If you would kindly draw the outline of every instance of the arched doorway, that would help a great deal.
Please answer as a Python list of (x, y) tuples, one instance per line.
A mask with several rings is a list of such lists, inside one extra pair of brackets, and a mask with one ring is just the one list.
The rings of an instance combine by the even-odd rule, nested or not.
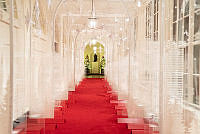
[(99, 42), (95, 40), (91, 40), (85, 47), (84, 52), (84, 59), (85, 69), (86, 75), (104, 75), (105, 59), (104, 52), (105, 54), (104, 49), (104, 45)]

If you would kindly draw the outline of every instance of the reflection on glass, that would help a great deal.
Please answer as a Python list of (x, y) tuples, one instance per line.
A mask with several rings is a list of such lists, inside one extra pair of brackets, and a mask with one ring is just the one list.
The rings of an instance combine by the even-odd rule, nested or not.
[(176, 21), (177, 19), (177, 0), (174, 0), (174, 5), (173, 9), (174, 7), (173, 12), (173, 21)]
[(183, 0), (179, 0), (179, 18), (182, 18), (183, 16)]
[(176, 41), (176, 23), (173, 23), (173, 41)]
[(194, 24), (194, 39), (196, 40), (200, 40), (200, 11), (199, 11), (195, 13)]
[(189, 36), (189, 17), (186, 17), (184, 20), (184, 41), (188, 42)]
[(200, 9), (200, 0), (195, 0), (195, 10), (196, 10)]
[(182, 22), (184, 21), (181, 20), (179, 21), (178, 22), (178, 41), (182, 41)]
[[(196, 45), (194, 46), (193, 55), (193, 74), (199, 74), (200, 66), (199, 67), (200, 63), (200, 45)], [(193, 95), (193, 103), (198, 104), (199, 104), (199, 76), (194, 75), (193, 78), (193, 92), (194, 90)]]
[(189, 0), (185, 0), (185, 11), (184, 15), (186, 16), (189, 15)]

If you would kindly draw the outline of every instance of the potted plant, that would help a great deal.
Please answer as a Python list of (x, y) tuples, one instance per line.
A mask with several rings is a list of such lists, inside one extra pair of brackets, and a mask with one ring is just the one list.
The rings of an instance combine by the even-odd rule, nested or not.
[(87, 76), (89, 73), (89, 64), (90, 64), (88, 55), (87, 55), (84, 62), (85, 66), (85, 72)]

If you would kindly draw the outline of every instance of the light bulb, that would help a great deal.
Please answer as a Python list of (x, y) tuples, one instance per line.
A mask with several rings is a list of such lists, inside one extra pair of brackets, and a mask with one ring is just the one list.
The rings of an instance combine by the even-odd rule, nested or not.
[(116, 16), (115, 18), (115, 22), (117, 23), (118, 22), (118, 18)]
[(94, 39), (92, 41), (93, 46), (95, 44), (96, 44), (97, 41)]
[(96, 28), (96, 21), (94, 20), (90, 20), (89, 25), (90, 28)]
[(129, 22), (129, 18), (126, 18), (126, 22)]
[(95, 52), (96, 54), (97, 47), (93, 47), (94, 54)]

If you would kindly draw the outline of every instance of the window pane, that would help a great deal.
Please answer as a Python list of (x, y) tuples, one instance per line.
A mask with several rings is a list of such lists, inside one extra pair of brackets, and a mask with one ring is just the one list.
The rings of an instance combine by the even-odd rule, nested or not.
[(174, 0), (174, 4), (173, 13), (173, 21), (176, 21), (177, 19), (177, 0)]
[(194, 24), (194, 40), (200, 40), (200, 11), (199, 11), (195, 13)]
[(188, 73), (188, 45), (185, 49), (184, 47), (184, 73)]
[(0, 0), (0, 8), (4, 10), (5, 11), (7, 11), (7, 7), (6, 2), (5, 0)]
[(183, 26), (182, 22), (184, 21), (181, 20), (179, 21), (178, 22), (178, 41), (182, 41), (182, 32), (183, 34), (182, 29), (182, 24)]
[(179, 18), (182, 18), (183, 16), (183, 0), (179, 0)]
[[(194, 46), (193, 55), (193, 74), (199, 74), (200, 66), (200, 45), (196, 45)], [(199, 104), (199, 76), (193, 76), (193, 91), (194, 89), (193, 98), (193, 103), (198, 104)]]
[(176, 23), (173, 23), (173, 41), (176, 41)]
[(194, 104), (198, 104), (199, 106), (199, 77), (197, 76), (193, 76), (193, 102)]
[(184, 41), (188, 42), (189, 36), (189, 17), (186, 17), (184, 20)]
[(158, 28), (159, 22), (158, 24), (159, 18), (158, 19), (159, 15), (158, 13), (157, 16), (157, 25), (156, 29), (158, 32)]
[(200, 45), (196, 45), (194, 46), (193, 55), (193, 65), (194, 63), (193, 68), (193, 73), (195, 74), (199, 74), (199, 65), (200, 61), (199, 63), (200, 57)]
[(157, 12), (159, 9), (159, 0), (157, 0)]
[(185, 74), (183, 77), (184, 84), (183, 82), (184, 86), (183, 84), (184, 90), (184, 100), (188, 100), (188, 81), (187, 76), (189, 76)]
[(195, 10), (196, 10), (200, 9), (200, 0), (195, 0)]
[(157, 0), (154, 0), (154, 15), (157, 11)]
[(189, 13), (189, 0), (185, 0), (185, 11), (184, 15), (187, 16)]

